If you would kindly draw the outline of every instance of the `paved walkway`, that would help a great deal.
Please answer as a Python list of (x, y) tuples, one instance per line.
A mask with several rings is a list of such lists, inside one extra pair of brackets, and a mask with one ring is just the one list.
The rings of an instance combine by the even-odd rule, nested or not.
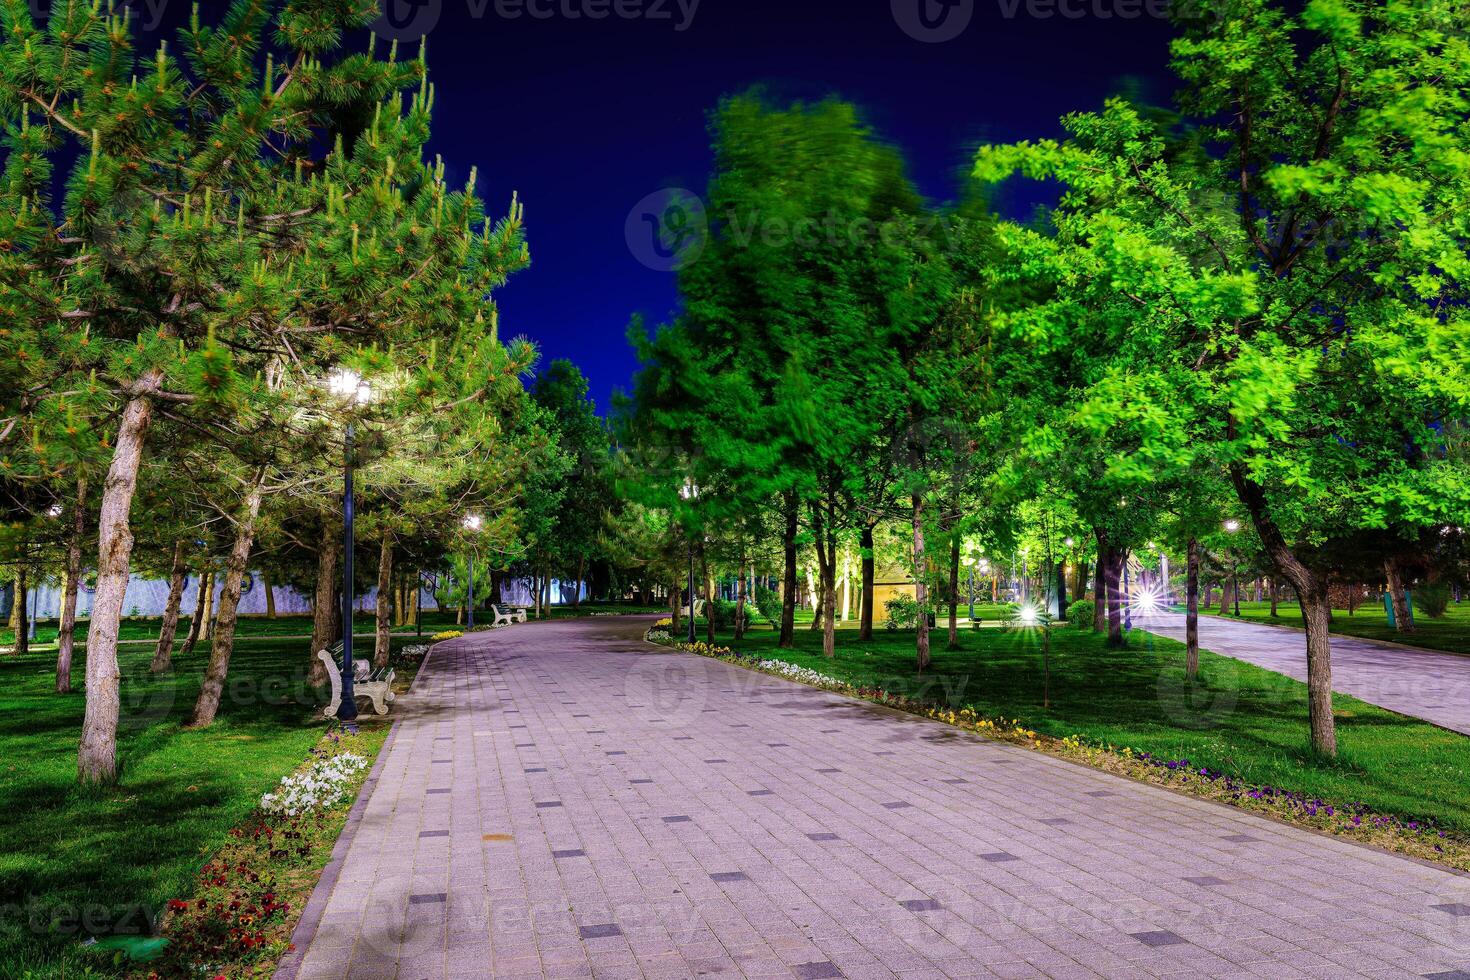
[[(1470, 657), (1429, 650), (1410, 649), (1359, 638), (1336, 636), (1332, 638), (1333, 689), (1408, 716), (1421, 718), (1448, 729), (1470, 734)], [(1306, 676), (1305, 633), (1285, 628), (1200, 615), (1200, 644), (1203, 649), (1243, 660), (1305, 682)], [(1160, 613), (1136, 623), (1143, 629), (1184, 642), (1185, 618), (1182, 614)]]
[(752, 977), (1470, 977), (1470, 879), (833, 695), (696, 657), (657, 651), (637, 639), (645, 621), (537, 623), (439, 645), (409, 696), (341, 865), (330, 869), (306, 913), (296, 953), (279, 975), (317, 978)]

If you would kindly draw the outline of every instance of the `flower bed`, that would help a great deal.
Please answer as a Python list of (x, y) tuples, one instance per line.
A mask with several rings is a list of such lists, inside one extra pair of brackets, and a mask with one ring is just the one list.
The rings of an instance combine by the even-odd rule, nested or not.
[(366, 778), (371, 761), (387, 736), (386, 728), (351, 735), (329, 732), (298, 771), (283, 778), (277, 791), (264, 795), (257, 810), (241, 825), (231, 830), (229, 842), (200, 869), (191, 898), (170, 900), (161, 931), (167, 941), (157, 959), (130, 974), (139, 978), (238, 978), (268, 975), (289, 947), (292, 931), (343, 826), (353, 800)]
[(965, 706), (958, 711), (875, 688), (865, 688), (785, 661), (756, 659), (725, 648), (705, 644), (669, 643), (679, 649), (928, 718), (1037, 751), (1049, 753), (1127, 777), (1267, 815), (1284, 821), (1470, 872), (1470, 839), (1446, 832), (1431, 821), (1417, 820), (1377, 812), (1363, 803), (1326, 801), (1280, 787), (1249, 783), (1227, 773), (1193, 765), (1186, 759), (1165, 759), (1126, 747), (1092, 744), (1078, 736), (1054, 738), (1027, 728), (1017, 719), (988, 718)]

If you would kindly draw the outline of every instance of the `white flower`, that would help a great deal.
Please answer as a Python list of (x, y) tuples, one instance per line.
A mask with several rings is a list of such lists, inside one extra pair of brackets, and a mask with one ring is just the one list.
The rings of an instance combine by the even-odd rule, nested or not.
[(342, 802), (347, 796), (347, 788), (354, 776), (367, 766), (367, 759), (349, 752), (313, 762), (306, 770), (283, 777), (275, 793), (264, 794), (259, 807), (264, 813), (294, 817), (310, 811), (329, 808)]

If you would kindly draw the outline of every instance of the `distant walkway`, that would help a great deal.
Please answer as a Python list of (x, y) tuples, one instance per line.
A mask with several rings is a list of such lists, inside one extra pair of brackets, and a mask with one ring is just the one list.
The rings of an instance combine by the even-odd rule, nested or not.
[(1470, 970), (1470, 878), (829, 693), (641, 642), (643, 622), (569, 621), (478, 634), (436, 646), (401, 711), (360, 818), (309, 905), (277, 980), (531, 980), (559, 978), (678, 980), (705, 976), (851, 980), (977, 978), (1296, 977), (1464, 978)]
[[(1333, 635), (1331, 643), (1334, 689), (1372, 704), (1470, 735), (1470, 657), (1417, 648), (1409, 649), (1366, 639)], [(1304, 632), (1207, 615), (1200, 615), (1200, 647), (1305, 681), (1307, 670)], [(1138, 624), (1149, 631), (1182, 642), (1185, 638), (1185, 616), (1162, 612)]]

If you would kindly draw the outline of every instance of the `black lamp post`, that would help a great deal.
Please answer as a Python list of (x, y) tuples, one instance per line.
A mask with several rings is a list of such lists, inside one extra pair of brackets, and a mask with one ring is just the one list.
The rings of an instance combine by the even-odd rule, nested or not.
[[(350, 727), (358, 716), (355, 702), (353, 650), (354, 575), (354, 501), (353, 472), (355, 425), (351, 419), (346, 425), (344, 445), (344, 556), (342, 602), (343, 624), (343, 649), (341, 667), (341, 699), (338, 711), (338, 720)], [(331, 375), (330, 386), (332, 392), (354, 404), (367, 404), (371, 399), (371, 389), (367, 382), (354, 372), (342, 368)]]
[[(688, 643), (692, 645), (697, 642), (695, 617), (694, 540), (691, 532), (688, 542), (688, 624), (687, 632)], [(694, 501), (698, 495), (698, 488), (693, 482), (687, 482), (681, 490), (681, 496), (687, 501)]]

